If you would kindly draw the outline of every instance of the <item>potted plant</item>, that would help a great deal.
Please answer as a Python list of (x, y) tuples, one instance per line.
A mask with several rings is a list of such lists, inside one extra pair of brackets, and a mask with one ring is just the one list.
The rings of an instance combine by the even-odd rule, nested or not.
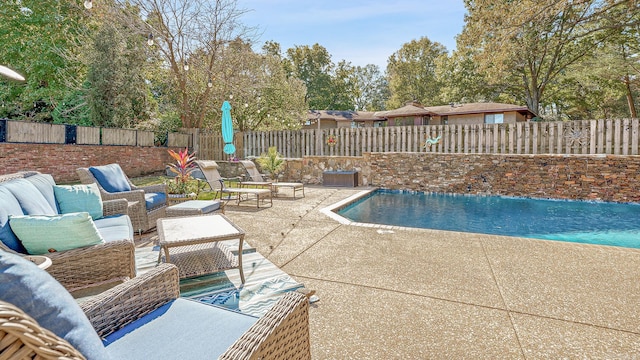
[(284, 160), (278, 152), (276, 147), (270, 147), (267, 153), (262, 153), (260, 157), (256, 159), (256, 161), (260, 167), (261, 170), (267, 172), (273, 180), (277, 182), (278, 176), (280, 172), (284, 169), (285, 164)]
[(189, 153), (187, 148), (176, 152), (170, 149), (168, 151), (169, 155), (176, 161), (174, 163), (168, 164), (169, 171), (175, 175), (174, 179), (166, 182), (169, 199), (169, 203), (173, 204), (191, 199), (195, 199), (200, 188), (197, 183), (197, 182), (191, 175), (196, 168), (194, 162), (196, 158), (194, 153)]

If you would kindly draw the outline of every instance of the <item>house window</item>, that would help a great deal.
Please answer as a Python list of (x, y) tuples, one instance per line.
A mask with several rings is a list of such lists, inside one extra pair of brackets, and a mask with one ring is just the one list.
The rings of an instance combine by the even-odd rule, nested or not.
[(485, 123), (488, 124), (500, 124), (504, 122), (504, 114), (500, 113), (501, 114), (485, 114)]
[(384, 127), (386, 126), (386, 122), (382, 121), (376, 121), (373, 123), (373, 127), (375, 128)]
[(446, 116), (442, 116), (442, 124), (444, 125), (448, 125), (448, 116), (444, 115)]

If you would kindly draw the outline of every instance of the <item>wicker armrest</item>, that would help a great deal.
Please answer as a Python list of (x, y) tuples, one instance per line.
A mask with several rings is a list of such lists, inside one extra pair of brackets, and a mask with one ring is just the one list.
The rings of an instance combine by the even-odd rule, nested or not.
[(110, 193), (103, 190), (101, 190), (101, 196), (103, 200), (107, 200), (124, 199), (128, 201), (137, 201), (143, 203), (145, 200), (144, 195), (144, 191), (141, 189), (134, 189), (136, 190), (118, 192), (114, 193)]
[(135, 247), (132, 240), (124, 239), (125, 240), (111, 241), (95, 245), (59, 252), (48, 253), (47, 255), (52, 261), (52, 265), (46, 270), (70, 292), (111, 282), (124, 280), (135, 277)]
[(139, 186), (134, 187), (134, 189), (138, 190), (142, 190), (146, 193), (153, 192), (157, 193), (160, 192), (167, 193), (167, 185), (163, 184), (157, 184), (155, 185), (150, 185), (141, 187)]
[(120, 215), (118, 214), (126, 215), (128, 212), (128, 203), (126, 199), (115, 199), (111, 200), (103, 201), (103, 216)]
[(85, 360), (86, 358), (77, 350), (73, 346), (50, 331), (42, 327), (31, 317), (14, 305), (0, 300), (0, 357), (3, 359), (54, 359)]
[(170, 264), (161, 264), (152, 270), (117, 286), (98, 295), (81, 304), (83, 310), (100, 336), (105, 336), (117, 330), (127, 324), (149, 313), (159, 307), (179, 297), (179, 280), (177, 266)]
[(309, 333), (309, 303), (307, 297), (303, 294), (295, 292), (289, 292), (281, 299), (228, 349), (219, 359), (256, 359), (260, 358), (279, 359), (311, 359)]

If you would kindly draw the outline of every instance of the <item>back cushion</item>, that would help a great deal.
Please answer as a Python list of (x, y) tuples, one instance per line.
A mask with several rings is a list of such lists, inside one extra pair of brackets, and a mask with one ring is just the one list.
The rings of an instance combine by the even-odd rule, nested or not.
[(25, 215), (57, 215), (57, 210), (52, 207), (42, 193), (38, 189), (36, 186), (26, 179), (14, 179), (2, 185), (7, 188), (14, 196), (18, 201)]
[(121, 168), (118, 164), (109, 164), (109, 165), (90, 167), (89, 170), (104, 189), (106, 191), (110, 193), (128, 191), (132, 190), (128, 182), (126, 176)]
[(55, 182), (53, 178), (50, 174), (37, 174), (32, 176), (26, 177), (25, 179), (33, 184), (38, 189), (48, 202), (52, 209), (57, 210), (57, 205), (54, 193), (53, 186), (55, 186)]
[(0, 300), (10, 303), (18, 307), (37, 321), (40, 325), (66, 340), (87, 358), (97, 360), (110, 359), (100, 339), (80, 307), (64, 287), (45, 271), (39, 268), (35, 264), (16, 255), (0, 251)]
[(13, 250), (22, 253), (26, 253), (26, 250), (10, 228), (9, 221), (9, 215), (22, 215), (24, 214), (17, 200), (9, 190), (2, 185), (0, 185), (0, 241)]

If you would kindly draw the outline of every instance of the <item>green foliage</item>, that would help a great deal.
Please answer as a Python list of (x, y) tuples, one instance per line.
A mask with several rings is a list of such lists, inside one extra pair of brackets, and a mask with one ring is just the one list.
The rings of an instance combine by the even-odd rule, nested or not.
[(280, 172), (284, 169), (285, 163), (280, 153), (278, 152), (276, 147), (270, 147), (267, 153), (262, 153), (260, 157), (256, 159), (256, 161), (260, 167), (261, 170), (269, 173), (272, 179), (277, 179)]
[(334, 104), (333, 86), (334, 82), (332, 75), (335, 68), (330, 55), (326, 49), (318, 44), (311, 46), (297, 46), (287, 50), (286, 66), (292, 75), (302, 80), (307, 89), (306, 101), (309, 108), (318, 110), (326, 109), (339, 110), (333, 108)]
[(439, 43), (430, 41), (426, 36), (420, 39), (405, 43), (400, 50), (390, 56), (387, 67), (387, 73), (391, 95), (386, 107), (391, 109), (401, 107), (408, 101), (416, 100), (426, 106), (440, 105), (439, 94), (442, 85), (436, 79), (436, 62), (438, 58), (446, 53), (446, 48)]
[(57, 124), (72, 124), (84, 126), (92, 126), (93, 124), (90, 119), (89, 113), (89, 109), (86, 103), (84, 93), (83, 91), (75, 91), (69, 93), (62, 101), (58, 103), (52, 114), (53, 122)]

